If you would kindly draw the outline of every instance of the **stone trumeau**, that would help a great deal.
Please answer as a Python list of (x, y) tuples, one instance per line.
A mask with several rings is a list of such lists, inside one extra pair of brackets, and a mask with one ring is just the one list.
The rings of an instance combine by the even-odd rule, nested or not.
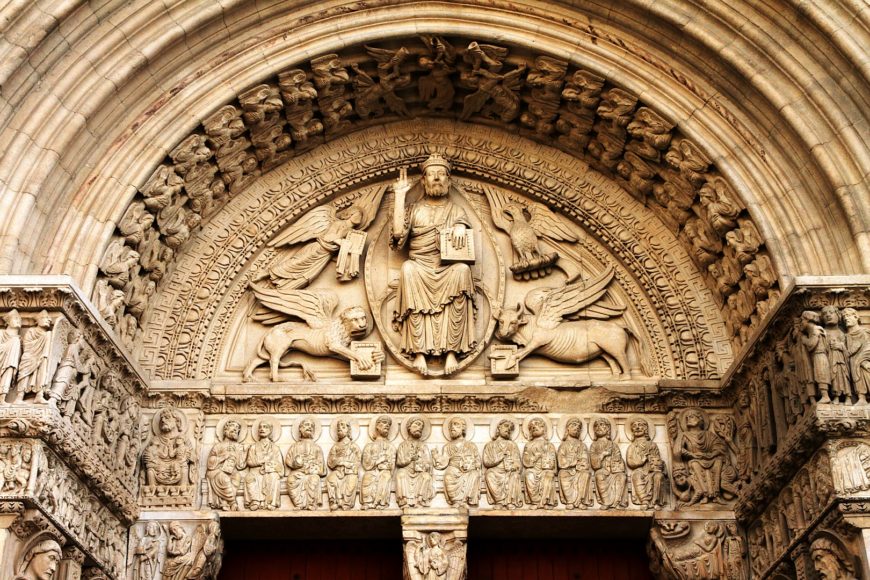
[[(0, 6), (0, 507), (0, 579), (200, 580), (264, 576), (248, 549), (278, 539), (313, 562), (322, 545), (337, 556), (347, 543), (384, 542), (397, 557), (392, 576), (424, 580), (482, 579), (488, 552), (500, 563), (547, 557), (534, 542), (614, 546), (662, 580), (870, 578), (870, 255), (868, 10), (840, 0), (704, 3), (485, 1), (264, 2), (251, 0), (100, 3), (72, 0)], [(587, 578), (609, 555), (571, 550), (571, 573)]]

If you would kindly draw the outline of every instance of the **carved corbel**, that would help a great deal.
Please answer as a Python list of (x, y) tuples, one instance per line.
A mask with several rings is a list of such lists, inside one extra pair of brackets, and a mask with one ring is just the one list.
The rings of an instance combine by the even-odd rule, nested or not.
[(402, 517), (402, 526), (404, 545), (404, 579), (409, 580), (465, 580), (467, 576), (466, 549), (468, 518), (467, 511), (463, 510), (445, 514), (436, 510), (421, 509), (407, 511)]

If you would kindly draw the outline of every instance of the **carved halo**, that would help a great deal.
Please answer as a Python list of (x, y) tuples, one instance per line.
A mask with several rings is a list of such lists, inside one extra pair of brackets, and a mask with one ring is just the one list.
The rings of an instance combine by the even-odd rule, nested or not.
[(449, 432), (449, 425), (454, 419), (458, 419), (464, 421), (466, 428), (465, 440), (472, 440), (474, 435), (474, 428), (475, 430), (474, 422), (470, 420), (467, 416), (458, 414), (453, 414), (446, 417), (445, 418), (442, 424), (442, 432), (446, 441), (451, 441), (452, 439)]
[(511, 436), (511, 440), (516, 440), (518, 436), (518, 433), (520, 430), (515, 419), (508, 417), (497, 417), (491, 421), (490, 426), (490, 436), (492, 440), (498, 439), (498, 425), (503, 421), (510, 421), (514, 427)]
[(299, 442), (302, 438), (298, 430), (303, 420), (311, 420), (314, 426), (314, 432), (311, 440), (315, 442), (319, 440), (322, 432), (322, 424), (316, 417), (310, 416), (301, 416), (291, 424), (291, 433), (294, 440)]
[(273, 417), (262, 417), (252, 422), (250, 431), (252, 436), (255, 441), (260, 441), (260, 436), (258, 432), (258, 426), (262, 423), (268, 423), (272, 428), (271, 434), (269, 438), (274, 442), (279, 441), (282, 431), (282, 427), (278, 420)]
[(679, 416), (679, 423), (680, 427), (683, 432), (687, 431), (686, 422), (686, 415), (693, 412), (700, 414), (703, 422), (703, 429), (709, 429), (711, 425), (710, 416), (705, 410), (698, 407), (689, 407), (681, 412)]
[(412, 419), (420, 419), (423, 423), (423, 431), (420, 440), (424, 441), (429, 438), (432, 429), (430, 420), (423, 415), (415, 414), (416, 415), (411, 415), (402, 420), (401, 425), (401, 432), (404, 439), (410, 439), (408, 432), (408, 427)]
[(345, 415), (340, 415), (342, 416), (335, 417), (330, 424), (329, 429), (330, 435), (333, 441), (338, 442), (339, 440), (337, 434), (337, 425), (340, 420), (346, 421), (350, 427), (350, 440), (355, 441), (358, 437), (360, 432), (359, 423), (357, 419), (353, 417)]
[[(470, 366), (488, 346), (495, 329), (495, 321), (491, 315), (494, 310), (501, 307), (504, 301), (506, 265), (491, 227), (486, 227), (489, 217), (479, 213), (452, 176), (448, 194), (467, 210), (468, 217), (475, 223), (485, 227), (475, 226), (475, 243), (479, 243), (477, 262), (473, 270), (479, 273), (480, 280), (475, 279), (477, 345), (469, 354), (459, 360), (459, 366), (454, 376)], [(415, 372), (411, 359), (402, 353), (398, 344), (399, 334), (392, 326), (393, 300), (396, 294), (395, 281), (373, 274), (374, 268), (386, 263), (387, 270), (398, 272), (405, 257), (404, 252), (395, 252), (389, 249), (387, 240), (390, 234), (390, 223), (388, 219), (384, 224), (373, 224), (371, 231), (372, 239), (365, 260), (365, 283), (368, 300), (375, 324), (379, 331), (386, 347), (396, 361), (409, 370)], [(407, 203), (412, 205), (422, 197), (422, 179), (417, 178), (407, 193)], [(443, 377), (445, 372), (437, 367), (429, 369), (428, 377)], [(494, 267), (481, 268), (485, 255), (487, 264), (494, 263)]]
[(655, 436), (655, 426), (645, 417), (641, 415), (631, 415), (626, 420), (623, 427), (624, 433), (629, 441), (634, 441), (635, 438), (631, 429), (631, 425), (636, 421), (642, 421), (646, 423), (650, 440), (654, 440)]
[(535, 419), (540, 419), (544, 422), (545, 428), (545, 440), (549, 441), (552, 436), (553, 428), (551, 419), (544, 415), (538, 414), (533, 414), (524, 418), (521, 425), (523, 436), (527, 441), (531, 440), (529, 429), (530, 422)]
[(188, 430), (188, 423), (187, 416), (180, 410), (171, 406), (161, 408), (152, 418), (151, 423), (152, 434), (156, 435), (160, 435), (160, 428), (159, 424), (161, 415), (165, 412), (171, 412), (176, 420), (179, 428), (179, 433), (183, 434), (187, 434)]
[(226, 417), (219, 420), (215, 428), (215, 436), (218, 441), (222, 442), (225, 440), (224, 429), (227, 423), (233, 421), (240, 425), (240, 429), (238, 442), (243, 442), (247, 435), (247, 423), (236, 417)]
[(395, 439), (399, 430), (399, 422), (388, 415), (382, 414), (371, 417), (369, 424), (368, 434), (370, 439), (375, 440), (376, 424), (379, 419), (383, 417), (390, 419), (391, 425), (387, 440), (391, 441)]
[(557, 434), (560, 440), (565, 440), (567, 437), (567, 427), (569, 422), (573, 420), (579, 421), (581, 428), (579, 439), (583, 441), (584, 435), (587, 431), (586, 426), (583, 419), (576, 415), (564, 415), (559, 420), (557, 424)]
[(611, 440), (616, 441), (617, 437), (617, 431), (613, 420), (608, 417), (601, 415), (595, 415), (597, 416), (592, 416), (587, 419), (588, 428), (590, 436), (594, 440), (598, 439), (594, 431), (594, 424), (600, 420), (606, 421), (610, 427), (610, 434)]

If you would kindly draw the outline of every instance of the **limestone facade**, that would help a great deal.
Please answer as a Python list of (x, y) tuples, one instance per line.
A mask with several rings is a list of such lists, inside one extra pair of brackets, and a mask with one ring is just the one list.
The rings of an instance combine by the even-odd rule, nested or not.
[(223, 554), (222, 522), (315, 516), (392, 518), (401, 521), (405, 578), (464, 579), (474, 518), (598, 519), (647, 524), (650, 570), (659, 579), (870, 578), (870, 294), (867, 9), (847, 3), (641, 3), (375, 1), (347, 4), (233, 1), (92, 3), (70, 2), (14, 3), (0, 9), (0, 407), (0, 577), (30, 580), (93, 578), (149, 580), (218, 578)]

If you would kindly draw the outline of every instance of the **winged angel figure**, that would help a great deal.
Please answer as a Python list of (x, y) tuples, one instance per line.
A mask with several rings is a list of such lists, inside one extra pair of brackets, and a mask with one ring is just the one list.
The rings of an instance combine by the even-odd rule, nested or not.
[[(305, 287), (319, 275), (338, 252), (336, 275), (340, 281), (350, 281), (359, 275), (359, 260), (365, 241), (365, 231), (373, 221), (387, 186), (379, 185), (367, 189), (354, 198), (345, 197), (310, 211), (267, 244), (275, 248), (284, 248), (308, 242), (294, 253), (288, 250), (269, 268), (268, 272), (258, 277), (255, 281), (260, 281), (268, 277), (276, 288), (284, 292)], [(269, 323), (269, 317), (260, 312), (255, 318), (265, 323)]]
[[(579, 239), (570, 222), (541, 203), (528, 201), (508, 193), (485, 187), (485, 192), (490, 205), (493, 222), (500, 229), (508, 233), (514, 252), (514, 263), (509, 267), (515, 278), (519, 280), (535, 279), (549, 275), (560, 256), (556, 251), (546, 253), (541, 249), (540, 238), (544, 238), (551, 245), (557, 246), (556, 242), (576, 243)], [(579, 270), (568, 265), (566, 271), (571, 281), (579, 275)]]
[(272, 382), (278, 381), (278, 371), (280, 367), (297, 367), (301, 369), (305, 378), (314, 382), (316, 376), (302, 362), (287, 360), (287, 355), (292, 349), (315, 356), (336, 356), (343, 359), (355, 361), (362, 370), (369, 370), (375, 363), (383, 361), (383, 353), (355, 352), (349, 347), (352, 339), (364, 338), (368, 332), (368, 318), (365, 309), (360, 306), (349, 307), (334, 315), (338, 304), (338, 295), (330, 290), (298, 290), (288, 293), (260, 286), (252, 282), (251, 287), (258, 301), (267, 308), (286, 317), (295, 317), (305, 322), (286, 321), (270, 329), (258, 345), (257, 352), (244, 369), (243, 378), (245, 382), (251, 381), (253, 371), (264, 362), (269, 362)]
[(626, 308), (603, 298), (614, 276), (614, 268), (609, 268), (588, 282), (581, 281), (558, 288), (540, 288), (530, 291), (525, 298), (525, 309), (519, 302), (516, 308), (503, 308), (495, 311), (493, 315), (498, 323), (496, 337), (515, 343), (522, 348), (508, 358), (504, 366), (511, 367), (533, 353), (564, 363), (579, 364), (601, 357), (605, 359), (613, 373), (621, 377), (630, 374), (629, 344), (634, 341), (639, 353), (639, 341), (635, 334), (623, 324), (608, 319), (622, 315)]
[(476, 113), (489, 117), (497, 117), (503, 122), (509, 122), (516, 118), (520, 109), (520, 90), (522, 86), (522, 75), (526, 69), (526, 64), (519, 64), (516, 69), (504, 74), (500, 73), (508, 54), (508, 48), (471, 42), (462, 57), (471, 68), (460, 73), (460, 81), (468, 88), (477, 90), (464, 98), (460, 120), (466, 120)]
[(424, 535), (422, 540), (410, 540), (405, 547), (407, 567), (405, 577), (410, 580), (460, 580), (465, 577), (466, 545), (457, 539), (447, 541), (440, 532), (431, 532)]

